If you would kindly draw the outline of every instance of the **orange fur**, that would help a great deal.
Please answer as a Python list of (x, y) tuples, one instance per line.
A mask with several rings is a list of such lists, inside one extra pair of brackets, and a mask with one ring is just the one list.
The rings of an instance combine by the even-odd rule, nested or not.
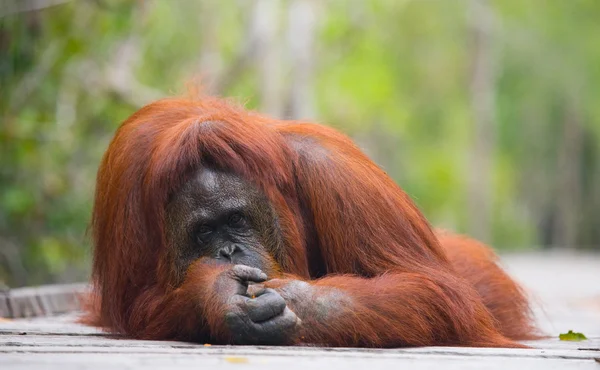
[(536, 339), (540, 337), (533, 323), (533, 315), (530, 309), (528, 300), (524, 291), (499, 265), (498, 257), (490, 248), (479, 242), (468, 237), (454, 234), (444, 231), (438, 231), (437, 236), (449, 259), (456, 272), (474, 286), (486, 306), (498, 323), (498, 328), (502, 334), (512, 339), (523, 340)]
[[(164, 228), (165, 206), (168, 199), (194, 170), (200, 169), (207, 160), (221, 169), (234, 172), (257, 185), (275, 207), (284, 238), (284, 249), (274, 257), (284, 275), (280, 281), (282, 292), (291, 280), (305, 280), (310, 288), (309, 296), (317, 302), (326, 301), (336, 302), (336, 312), (326, 317), (309, 313), (305, 307), (292, 299), (287, 303), (302, 319), (301, 331), (289, 342), (338, 346), (393, 347), (423, 345), (458, 345), (520, 347), (510, 339), (523, 339), (533, 330), (527, 315), (527, 302), (511, 279), (469, 243), (453, 248), (449, 238), (439, 241), (425, 218), (406, 194), (346, 136), (330, 128), (310, 123), (274, 120), (243, 109), (220, 99), (207, 97), (200, 99), (164, 99), (148, 105), (132, 115), (118, 130), (103, 159), (98, 175), (92, 225), (95, 249), (93, 275), (97, 304), (86, 321), (137, 338), (197, 340), (229, 344), (230, 337), (220, 317), (223, 313), (211, 294), (217, 274), (215, 268), (198, 262), (191, 266), (182, 285), (174, 286)], [(466, 253), (468, 258), (462, 259), (459, 251)]]

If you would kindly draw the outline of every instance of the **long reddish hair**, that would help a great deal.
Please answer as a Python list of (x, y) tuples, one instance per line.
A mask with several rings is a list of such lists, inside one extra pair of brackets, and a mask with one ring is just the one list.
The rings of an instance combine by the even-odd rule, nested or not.
[[(145, 324), (136, 317), (145, 305), (157, 305), (161, 298), (174, 289), (165, 230), (165, 208), (170, 197), (194, 171), (209, 166), (232, 172), (257, 185), (266, 195), (275, 208), (285, 244), (274, 257), (283, 271), (307, 279), (332, 274), (354, 274), (370, 278), (389, 272), (419, 272), (443, 285), (458, 287), (459, 293), (476, 301), (477, 295), (470, 285), (465, 287), (462, 277), (456, 275), (445, 253), (427, 221), (408, 196), (346, 136), (330, 128), (310, 123), (270, 119), (222, 99), (204, 97), (200, 99), (163, 99), (143, 107), (126, 120), (118, 130), (99, 167), (92, 222), (95, 249), (93, 275), (98, 310), (94, 323), (123, 333), (133, 333), (132, 321), (139, 327)], [(472, 324), (473, 312), (464, 307), (448, 318), (458, 327)], [(510, 298), (510, 294), (498, 297)]]

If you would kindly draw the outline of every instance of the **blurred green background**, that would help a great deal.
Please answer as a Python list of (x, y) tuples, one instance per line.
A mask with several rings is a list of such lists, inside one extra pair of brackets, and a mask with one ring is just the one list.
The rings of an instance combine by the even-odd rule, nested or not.
[(600, 249), (600, 2), (596, 0), (380, 0), (286, 0), (129, 1), (111, 0), (0, 0), (0, 281), (9, 286), (85, 280), (90, 269), (90, 244), (87, 234), (97, 166), (118, 124), (142, 105), (160, 97), (185, 93), (187, 82), (200, 79), (208, 92), (245, 100), (247, 107), (284, 118), (306, 118), (329, 124), (352, 136), (415, 200), (433, 224), (471, 234), (502, 250), (554, 247)]

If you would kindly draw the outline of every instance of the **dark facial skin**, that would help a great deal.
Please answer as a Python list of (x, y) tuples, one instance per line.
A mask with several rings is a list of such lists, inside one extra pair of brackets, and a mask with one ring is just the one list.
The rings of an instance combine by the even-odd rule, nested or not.
[(252, 184), (232, 174), (209, 169), (203, 169), (194, 174), (173, 197), (167, 207), (167, 233), (170, 244), (176, 286), (183, 282), (187, 268), (195, 261), (202, 259), (203, 263), (219, 264), (230, 266), (217, 280), (214, 288), (224, 308), (224, 318), (235, 342), (241, 344), (268, 343), (281, 344), (299, 324), (299, 319), (287, 306), (285, 301), (274, 289), (254, 288), (248, 293), (248, 284), (263, 282), (277, 272), (277, 265), (273, 258), (282, 247), (282, 238), (276, 214), (266, 196)]
[(190, 264), (200, 258), (211, 259), (214, 263), (231, 264), (240, 264), (257, 268), (269, 274), (275, 271), (275, 266), (270, 257), (275, 254), (280, 245), (281, 238), (274, 211), (267, 199), (255, 186), (232, 174), (208, 169), (204, 169), (196, 173), (173, 198), (167, 207), (167, 214), (169, 237), (173, 246), (172, 250), (176, 273), (179, 282)]

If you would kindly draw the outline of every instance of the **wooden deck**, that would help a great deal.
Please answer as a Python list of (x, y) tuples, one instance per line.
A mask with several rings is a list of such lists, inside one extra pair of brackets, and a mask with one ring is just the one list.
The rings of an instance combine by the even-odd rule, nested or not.
[[(213, 346), (176, 342), (142, 341), (121, 339), (75, 323), (76, 314), (25, 319), (0, 319), (0, 369), (108, 369), (185, 368), (202, 369), (211, 368), (266, 369), (275, 368), (288, 370), (320, 368), (367, 369), (372, 370), (381, 368), (446, 369), (600, 369), (600, 255), (573, 255), (564, 253), (510, 255), (503, 258), (505, 266), (533, 293), (536, 313), (540, 326), (552, 338), (527, 343), (535, 349), (496, 349), (435, 347), (382, 350), (338, 348), (235, 346)], [(585, 333), (589, 340), (578, 342), (558, 341), (558, 334), (569, 330)]]

